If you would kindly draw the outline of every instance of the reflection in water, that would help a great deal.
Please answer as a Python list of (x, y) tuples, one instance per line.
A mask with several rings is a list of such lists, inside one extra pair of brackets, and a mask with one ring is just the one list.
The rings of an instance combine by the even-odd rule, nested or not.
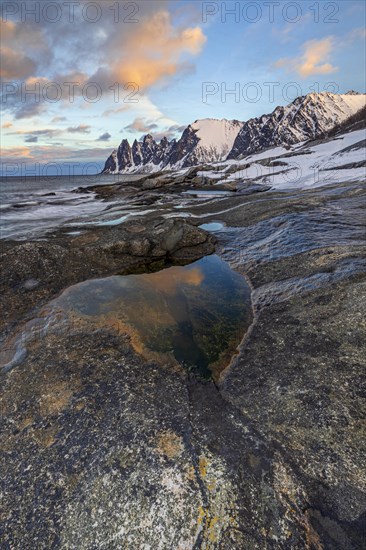
[[(24, 358), (25, 344), (33, 339), (35, 331), (42, 335), (71, 327), (70, 322), (85, 328), (107, 327), (129, 336), (135, 351), (147, 359), (175, 365), (179, 363), (201, 377), (217, 377), (230, 360), (251, 322), (250, 290), (243, 277), (231, 270), (228, 265), (216, 256), (210, 256), (184, 267), (173, 267), (154, 273), (112, 277), (87, 281), (68, 288), (60, 297), (49, 303), (38, 318), (27, 324), (20, 340), (9, 348), (14, 358), (3, 367), (7, 371)], [(10, 360), (4, 356), (5, 363)]]
[(201, 376), (208, 377), (213, 373), (218, 374), (227, 364), (251, 322), (250, 291), (244, 279), (216, 256), (210, 256), (184, 267), (172, 267), (158, 272), (139, 275), (115, 276), (104, 279), (92, 280), (73, 286), (54, 302), (57, 307), (72, 313), (106, 325), (115, 327), (130, 334), (133, 347), (146, 358), (177, 361)]

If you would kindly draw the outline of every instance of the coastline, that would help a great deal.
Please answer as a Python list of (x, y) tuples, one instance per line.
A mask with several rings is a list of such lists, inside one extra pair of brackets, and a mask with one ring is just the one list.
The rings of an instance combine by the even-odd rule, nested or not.
[[(80, 324), (72, 333), (47, 334), (30, 344), (25, 360), (2, 376), (3, 450), (7, 464), (5, 501), (12, 512), (4, 521), (6, 544), (28, 544), (37, 537), (45, 547), (59, 542), (66, 547), (114, 544), (110, 534), (123, 527), (136, 547), (147, 543), (159, 548), (160, 538), (167, 543), (174, 527), (174, 544), (209, 544), (212, 539), (223, 546), (262, 548), (268, 541), (284, 547), (318, 548), (323, 540), (351, 549), (363, 542), (364, 524), (360, 514), (363, 504), (360, 490), (366, 482), (359, 466), (364, 450), (360, 416), (362, 393), (360, 384), (366, 356), (362, 311), (366, 298), (366, 246), (364, 228), (366, 193), (363, 183), (351, 183), (303, 191), (238, 194), (183, 203), (187, 218), (178, 218), (170, 195), (178, 192), (170, 187), (146, 190), (138, 198), (146, 210), (158, 203), (157, 209), (115, 227), (83, 227), (81, 236), (65, 235), (62, 228), (38, 243), (3, 243), (3, 304), (10, 312), (6, 327), (9, 334), (68, 286), (86, 279), (160, 266), (168, 262), (184, 263), (214, 252), (250, 281), (255, 321), (217, 386), (211, 381), (202, 382), (180, 369), (164, 367), (142, 359), (132, 349), (128, 335), (107, 326), (90, 332)], [(213, 220), (225, 223), (224, 228), (211, 235), (196, 226)], [(117, 185), (107, 191), (106, 201), (118, 200), (125, 191)], [(32, 511), (32, 529), (26, 532), (22, 519)], [(96, 502), (102, 510), (112, 502), (109, 518), (95, 510)], [(151, 517), (151, 503), (159, 494), (159, 510)], [(20, 470), (24, 479), (22, 493), (16, 487)], [(24, 282), (39, 281), (33, 288), (24, 288)], [(148, 533), (142, 527), (146, 521), (152, 523)], [(173, 479), (176, 487), (172, 492), (169, 479)], [(178, 229), (179, 239), (170, 239)]]

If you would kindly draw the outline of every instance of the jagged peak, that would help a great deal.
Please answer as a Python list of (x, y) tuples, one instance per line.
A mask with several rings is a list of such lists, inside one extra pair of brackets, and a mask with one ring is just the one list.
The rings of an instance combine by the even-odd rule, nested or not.
[(118, 152), (114, 151), (110, 158), (117, 155), (116, 162), (109, 161), (108, 170), (113, 170), (114, 165), (119, 171), (135, 171), (142, 167), (145, 171), (166, 168), (179, 168), (207, 162), (236, 158), (241, 155), (251, 154), (272, 146), (289, 145), (327, 134), (333, 127), (342, 123), (365, 106), (365, 94), (350, 90), (345, 94), (338, 94), (330, 92), (313, 92), (296, 98), (286, 106), (278, 106), (269, 114), (265, 114), (243, 122), (236, 120), (209, 118), (197, 119), (186, 127), (179, 139), (170, 140), (165, 135), (157, 143), (151, 134), (144, 135), (139, 140), (134, 139), (132, 151), (127, 139), (122, 140)]
[(120, 146), (121, 147), (126, 146), (126, 145), (130, 146), (128, 139), (124, 138), (125, 139), (122, 139)]

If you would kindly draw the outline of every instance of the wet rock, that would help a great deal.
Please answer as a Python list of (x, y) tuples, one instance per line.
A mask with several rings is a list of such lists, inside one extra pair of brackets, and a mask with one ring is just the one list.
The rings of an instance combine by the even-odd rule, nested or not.
[(147, 237), (143, 237), (145, 238), (138, 239), (134, 239), (129, 243), (129, 247), (128, 252), (129, 253), (134, 256), (148, 256), (152, 245), (150, 241)]
[[(366, 453), (364, 432), (366, 268), (365, 189), (361, 185), (347, 184), (308, 191), (243, 196), (239, 193), (200, 205), (184, 206), (198, 223), (215, 220), (227, 223), (219, 235), (219, 253), (248, 279), (253, 289), (254, 321), (239, 349), (217, 383), (203, 383), (180, 369), (145, 361), (133, 353), (130, 338), (113, 318), (108, 325), (91, 331), (80, 321), (66, 327), (61, 323), (52, 331), (32, 341), (24, 361), (2, 377), (0, 440), (5, 459), (2, 532), (5, 548), (58, 548), (183, 548), (277, 550), (307, 549), (354, 550), (366, 547), (366, 480), (363, 465)], [(154, 261), (186, 261), (190, 254), (203, 254), (216, 243), (185, 220), (153, 218), (133, 221), (121, 227), (93, 230), (70, 240), (60, 234), (53, 242), (20, 244), (4, 243), (1, 289), (3, 302), (7, 307), (2, 326), (19, 323), (31, 308), (40, 305), (64, 287), (87, 278), (120, 273)], [(147, 257), (131, 255), (130, 246), (147, 251), (147, 241), (152, 244)], [(23, 283), (32, 278), (39, 280), (41, 285), (28, 293)]]
[(29, 242), (17, 246), (5, 252), (1, 264), (1, 270), (2, 280), (14, 286), (23, 285), (25, 281), (32, 280), (38, 280), (48, 281), (59, 273), (66, 260), (67, 254), (67, 250), (62, 246), (54, 244), (37, 242)]
[[(1, 266), (0, 289), (7, 304), (7, 309), (2, 321), (5, 325), (22, 312), (27, 310), (39, 300), (49, 298), (52, 294), (69, 285), (88, 278), (108, 274), (125, 272), (137, 267), (146, 266), (158, 260), (162, 261), (181, 260), (193, 261), (214, 252), (216, 238), (183, 219), (157, 219), (143, 224), (133, 221), (118, 227), (91, 230), (71, 239), (61, 233), (57, 236), (57, 243), (50, 241), (16, 244), (3, 252), (1, 256)], [(23, 293), (27, 288), (30, 302), (24, 302)]]
[(88, 188), (90, 193), (91, 192), (95, 193), (97, 198), (107, 199), (111, 198), (117, 194), (115, 193), (117, 193), (123, 189), (123, 186), (118, 184), (113, 184), (109, 185), (103, 185), (95, 186)]
[(211, 178), (207, 176), (202, 175), (194, 177), (191, 181), (191, 184), (195, 186), (208, 186), (212, 185), (217, 184), (219, 180), (216, 178)]
[(359, 468), (366, 451), (359, 425), (363, 398), (354, 391), (362, 376), (366, 354), (364, 339), (358, 339), (358, 344), (349, 342), (360, 332), (357, 323), (365, 304), (365, 275), (359, 282), (352, 285), (348, 282), (327, 287), (327, 300), (320, 300), (324, 295), (324, 289), (292, 298), (262, 311), (245, 348), (225, 376), (222, 389), (227, 399), (245, 412), (263, 434), (279, 445), (287, 455), (307, 490), (310, 521), (325, 547), (350, 549), (362, 547), (365, 541), (366, 478)]
[(157, 189), (165, 186), (175, 182), (175, 179), (169, 176), (163, 176), (165, 177), (151, 178), (147, 179), (142, 185), (142, 189), (145, 190)]
[(231, 191), (236, 192), (238, 188), (237, 182), (235, 181), (230, 181), (226, 182), (224, 181), (220, 181), (220, 185), (216, 187), (218, 188), (216, 189)]
[(192, 185), (203, 185), (205, 180), (206, 179), (202, 176), (196, 176), (190, 180)]

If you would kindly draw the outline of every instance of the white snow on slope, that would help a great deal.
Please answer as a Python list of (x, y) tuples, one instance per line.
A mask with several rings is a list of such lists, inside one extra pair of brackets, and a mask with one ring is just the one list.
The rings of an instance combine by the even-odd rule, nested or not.
[(291, 104), (285, 107), (285, 115), (278, 125), (275, 131), (281, 133), (286, 127), (300, 142), (304, 137), (301, 127), (297, 128), (293, 123), (293, 119), (296, 113), (301, 111), (303, 119), (308, 121), (315, 128), (315, 120), (317, 120), (319, 127), (326, 131), (343, 122), (365, 106), (366, 102), (366, 94), (360, 94), (352, 95), (352, 93), (344, 94), (335, 94), (327, 92), (317, 93), (314, 92), (307, 95), (299, 105)]
[(217, 119), (205, 119), (196, 120), (191, 126), (196, 132), (196, 136), (200, 139), (199, 147), (208, 149), (212, 148), (218, 151), (231, 150), (236, 137), (243, 124), (242, 122), (224, 119), (221, 120)]
[(365, 106), (366, 98), (366, 94), (357, 94), (353, 95), (352, 93), (344, 94), (335, 94), (327, 92), (323, 92), (319, 94), (313, 92), (306, 97), (305, 101), (313, 102), (321, 107), (323, 111), (323, 116), (333, 116), (334, 122), (337, 120), (340, 121), (346, 120), (350, 116)]
[[(350, 181), (366, 182), (366, 166), (341, 169), (342, 166), (361, 162), (365, 162), (366, 154), (365, 144), (350, 151), (342, 151), (348, 147), (359, 144), (366, 139), (366, 130), (363, 129), (341, 135), (319, 144), (313, 146), (304, 144), (301, 148), (296, 146), (288, 150), (276, 147), (256, 155), (252, 155), (235, 163), (238, 167), (243, 166), (238, 171), (230, 175), (226, 181), (234, 181), (246, 183), (255, 179), (255, 183), (270, 185), (275, 189), (288, 189), (292, 188), (301, 189), (310, 188)], [(264, 166), (260, 161), (271, 159), (269, 166)], [(226, 163), (228, 167), (233, 166), (233, 160)], [(285, 163), (285, 166), (271, 165), (278, 163)], [(292, 156), (284, 156), (292, 152)]]

